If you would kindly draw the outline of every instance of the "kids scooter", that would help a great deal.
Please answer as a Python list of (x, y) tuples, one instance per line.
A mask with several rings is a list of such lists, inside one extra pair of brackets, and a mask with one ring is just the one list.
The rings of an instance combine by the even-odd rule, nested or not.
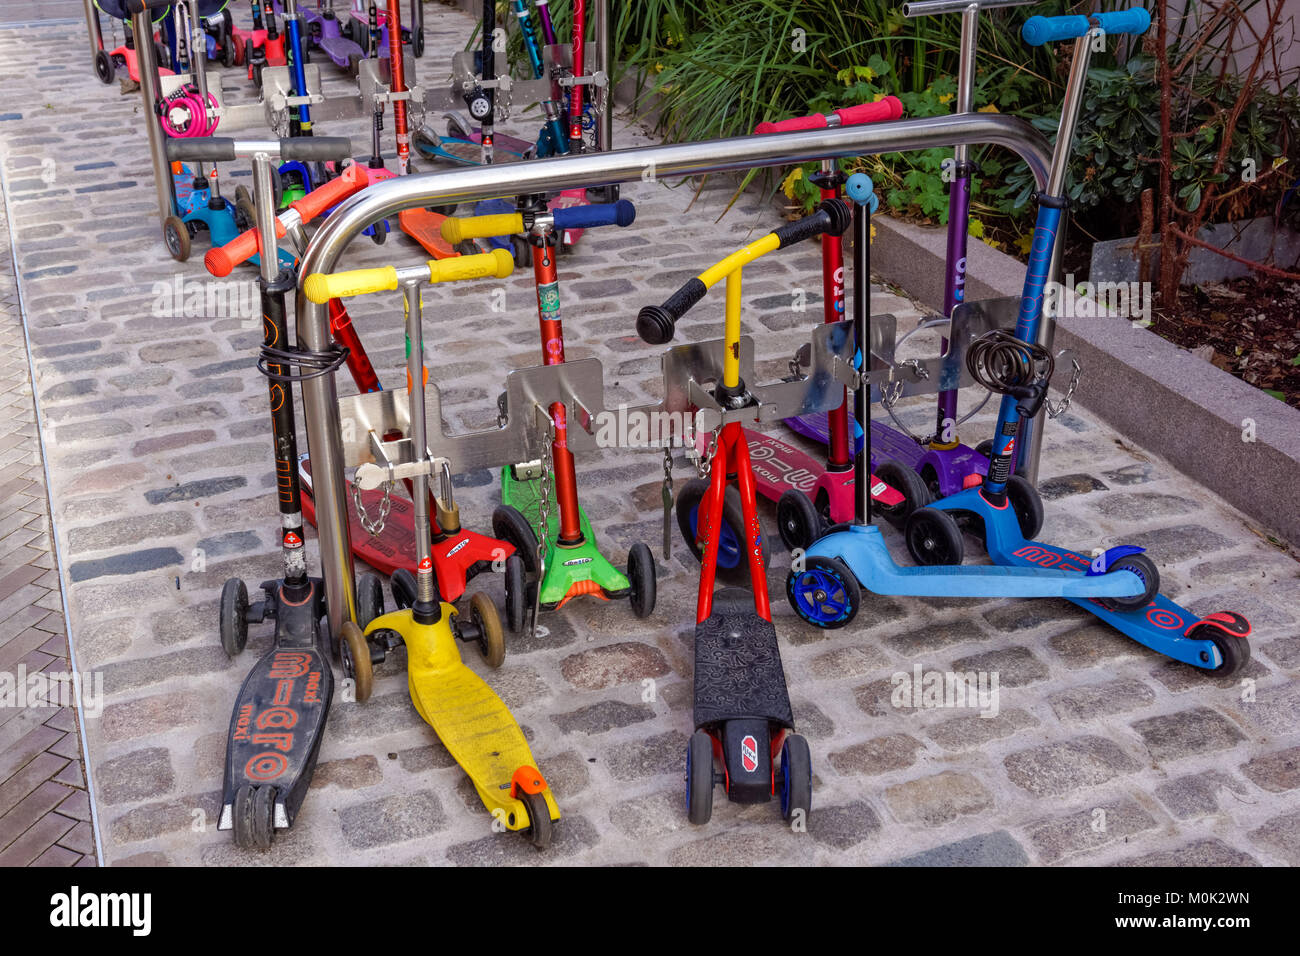
[[(1011, 473), (1021, 423), (1039, 412), (1047, 392), (1046, 374), (1024, 373), (1051, 356), (1036, 344), (1044, 306), (1044, 294), (1061, 228), (1069, 156), (1082, 103), (1092, 45), (1096, 38), (1126, 33), (1141, 34), (1150, 26), (1150, 16), (1145, 9), (1136, 8), (1093, 16), (1030, 17), (1021, 34), (1030, 45), (1076, 39), (1047, 190), (1037, 196), (1039, 208), (1015, 334), (989, 333), (967, 355), (967, 365), (982, 385), (1002, 394), (989, 469), (981, 483), (912, 513), (904, 529), (909, 551), (919, 564), (959, 564), (962, 556), (959, 521), (983, 538), (989, 557), (998, 565), (1062, 568), (1077, 574), (1125, 566), (1149, 582), (1159, 581), (1154, 564), (1134, 548), (1113, 548), (1095, 560), (1033, 539), (1043, 522), (1042, 502), (1035, 488), (1022, 477)], [(1243, 615), (1223, 610), (1200, 618), (1157, 593), (1136, 607), (1126, 601), (1070, 598), (1077, 604), (1143, 645), (1174, 659), (1224, 675), (1235, 673), (1249, 661), (1251, 625)]]
[[(291, 272), (280, 268), (270, 256), (262, 258), (260, 282), (265, 337), (257, 367), (268, 377), (278, 489), (283, 578), (262, 583), (263, 599), (250, 605), (246, 583), (236, 577), (225, 582), (218, 607), (221, 646), (233, 658), (246, 646), (249, 624), (274, 619), (275, 642), (244, 680), (232, 714), (225, 765), (219, 829), (232, 829), (240, 847), (265, 849), (271, 845), (275, 830), (292, 826), (310, 784), (332, 698), (333, 678), (323, 582), (308, 575), (296, 467), (296, 442), (292, 385), (305, 375), (326, 373), (341, 364), (341, 354), (308, 354), (288, 344), (286, 296), (294, 284)], [(240, 143), (223, 138), (177, 144), (177, 151), (196, 161), (234, 160), (238, 156), (253, 156), (258, 218), (266, 249), (274, 244), (274, 215), (270, 184), (273, 156), (323, 160), (346, 156), (351, 146), (346, 138)], [(362, 616), (382, 613), (382, 594), (374, 578), (359, 593), (379, 596), (378, 606), (358, 607)]]
[[(432, 475), (441, 474), (444, 494), (450, 487), (450, 463), (429, 453), (427, 439), (420, 287), (425, 283), (509, 276), (514, 269), (511, 257), (499, 249), (493, 253), (431, 261), (422, 266), (402, 269), (386, 268), (307, 277), (303, 290), (313, 302), (383, 290), (402, 289), (407, 319), (410, 435), (392, 442), (370, 432), (371, 462), (360, 464), (355, 481), (360, 487), (377, 488), (401, 479), (412, 479), (418, 564), (412, 604), (374, 620), (363, 630), (351, 621), (343, 624), (344, 662), (356, 677), (358, 701), (368, 696), (372, 660), (383, 660), (388, 650), (405, 643), (407, 649), (409, 690), (415, 707), (470, 778), (486, 808), (509, 830), (527, 830), (534, 845), (544, 849), (552, 839), (552, 824), (561, 814), (522, 732), (503, 702), (480, 677), (463, 664), (455, 641), (476, 642), (490, 666), (498, 667), (504, 658), (503, 638), (493, 605), (482, 593), (471, 602), (471, 620), (460, 619), (455, 607), (440, 599), (433, 566), (428, 505)], [(400, 607), (408, 596), (393, 590)]]
[[(807, 622), (826, 629), (842, 627), (852, 621), (858, 612), (861, 587), (877, 594), (952, 597), (1063, 597), (1104, 600), (1144, 606), (1159, 586), (1153, 567), (1135, 567), (1121, 560), (1108, 560), (1084, 574), (1046, 567), (899, 567), (893, 562), (879, 529), (871, 524), (871, 505), (867, 494), (856, 494), (854, 522), (841, 526), (813, 542), (802, 556), (796, 555), (786, 581), (787, 598), (798, 615)], [(853, 223), (854, 281), (854, 334), (857, 342), (871, 342), (869, 245), (870, 215), (878, 203), (869, 178), (857, 173), (847, 180), (847, 193), (855, 204)], [(864, 489), (874, 430), (870, 428), (871, 370), (859, 370), (854, 412), (865, 438), (854, 453), (855, 489)], [(1117, 557), (1137, 549), (1119, 548)]]
[[(120, 67), (126, 67), (131, 81), (138, 84), (140, 80), (136, 39), (131, 28), (132, 11), (127, 0), (94, 0), (97, 19), (99, 11), (123, 23), (124, 37), (122, 45), (111, 49), (100, 48), (95, 57), (95, 71), (98, 78), (106, 85), (111, 85)], [(174, 75), (173, 71), (162, 65), (172, 62), (170, 50), (154, 34), (148, 40), (155, 43), (159, 75)], [(155, 23), (163, 21), (170, 13), (169, 7), (157, 8), (152, 18)]]
[(319, 50), (338, 67), (348, 70), (352, 75), (356, 74), (359, 62), (365, 57), (365, 52), (360, 45), (344, 35), (341, 22), (334, 9), (334, 0), (318, 0), (317, 9), (306, 8), (302, 12), (307, 28), (307, 34), (313, 48)]
[[(756, 418), (758, 403), (740, 376), (741, 326), (741, 281), (743, 267), (764, 254), (818, 235), (841, 235), (849, 225), (850, 214), (842, 200), (830, 200), (811, 215), (790, 223), (737, 251), (689, 281), (661, 305), (641, 308), (636, 329), (643, 340), (655, 345), (671, 341), (677, 321), (719, 281), (727, 279), (722, 375), (711, 395), (720, 424), (710, 440), (703, 466), (709, 477), (708, 492), (701, 510), (704, 542), (695, 631), (694, 717), (696, 731), (689, 740), (686, 763), (687, 812), (691, 823), (702, 824), (710, 819), (714, 787), (721, 782), (732, 802), (764, 803), (779, 793), (782, 818), (807, 817), (811, 809), (812, 781), (810, 752), (805, 738), (793, 733), (794, 722), (768, 597), (753, 472), (742, 422)], [(722, 524), (710, 517), (722, 514), (725, 489), (733, 479), (738, 489), (745, 531), (744, 541), (752, 595), (737, 587), (714, 593)], [(725, 773), (715, 773), (714, 757), (721, 759)]]
[[(650, 550), (643, 542), (634, 543), (628, 555), (626, 576), (599, 552), (593, 530), (578, 501), (575, 461), (569, 448), (565, 405), (556, 402), (549, 409), (550, 440), (544, 460), (508, 466), (502, 470), (502, 504), (492, 516), (495, 536), (511, 543), (523, 559), (525, 570), (537, 578), (534, 612), (559, 608), (575, 597), (589, 594), (604, 600), (627, 597), (637, 618), (645, 618), (653, 611), (656, 600), (656, 568)], [(630, 224), (635, 218), (635, 207), (628, 201), (549, 210), (540, 196), (520, 197), (517, 212), (508, 215), (449, 218), (443, 223), (443, 237), (453, 245), (469, 239), (525, 233), (531, 246), (544, 365), (559, 365), (565, 362), (556, 255), (560, 230)], [(525, 609), (507, 598), (507, 619), (512, 632), (524, 627)], [(552, 506), (558, 513), (558, 522), (550, 524)]]
[[(849, 446), (847, 398), (826, 416), (832, 438), (825, 461), (819, 463), (799, 449), (768, 433), (746, 429), (758, 494), (776, 503), (776, 518), (781, 539), (787, 549), (805, 548), (830, 526), (848, 521), (853, 516), (854, 472)], [(891, 95), (877, 102), (837, 110), (827, 116), (820, 114), (758, 125), (755, 134), (862, 124), (895, 119), (902, 115), (902, 103)], [(827, 324), (844, 320), (844, 265), (840, 236), (828, 234), (821, 241), (824, 317)], [(680, 529), (697, 558), (700, 553), (697, 511), (708, 483), (700, 479), (689, 481), (678, 495), (677, 514)], [(891, 517), (905, 514), (913, 506), (914, 487), (887, 473), (872, 479), (878, 508)], [(719, 569), (735, 570), (740, 567), (738, 508), (734, 501), (725, 503)], [(825, 160), (816, 180), (823, 200), (839, 197), (844, 177), (833, 160)]]

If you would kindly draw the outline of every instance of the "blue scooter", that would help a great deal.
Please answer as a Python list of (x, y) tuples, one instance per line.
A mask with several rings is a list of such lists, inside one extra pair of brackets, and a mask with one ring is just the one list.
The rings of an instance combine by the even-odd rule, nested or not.
[[(1151, 15), (1142, 7), (1091, 16), (1031, 17), (1021, 35), (1031, 45), (1075, 39), (1073, 58), (1047, 190), (1037, 197), (1039, 209), (1015, 334), (978, 342), (967, 356), (968, 366), (979, 381), (1002, 394), (989, 469), (981, 483), (912, 513), (904, 528), (909, 550), (920, 565), (960, 564), (961, 525), (982, 539), (995, 565), (1061, 569), (1082, 577), (1095, 568), (1127, 568), (1152, 585), (1159, 580), (1153, 563), (1134, 549), (1113, 549), (1095, 560), (1033, 539), (1042, 526), (1043, 508), (1036, 489), (1021, 476), (1011, 474), (1021, 423), (1037, 414), (1046, 397), (1046, 378), (1025, 379), (1024, 363), (1034, 360), (1044, 297), (1064, 209), (1068, 157), (1077, 124), (1093, 41), (1106, 35), (1141, 34), (1149, 28)], [(1140, 602), (1070, 596), (1071, 600), (1138, 642), (1173, 659), (1226, 676), (1237, 672), (1249, 661), (1251, 623), (1238, 612), (1222, 611), (1199, 617), (1159, 594), (1158, 590)]]

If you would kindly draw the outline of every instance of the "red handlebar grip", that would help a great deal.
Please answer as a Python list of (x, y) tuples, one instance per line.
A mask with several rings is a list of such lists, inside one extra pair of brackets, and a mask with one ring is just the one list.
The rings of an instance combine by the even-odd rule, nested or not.
[(798, 117), (785, 120), (762, 122), (755, 129), (755, 134), (760, 134), (824, 128), (827, 124), (824, 114), (819, 113), (808, 116)]
[(903, 111), (903, 105), (897, 97), (891, 95), (874, 102), (852, 107), (841, 108), (834, 111), (843, 126), (857, 125), (900, 118)]
[[(224, 246), (211, 248), (204, 257), (205, 266), (212, 275), (219, 277), (229, 276), (235, 266), (260, 253), (260, 236), (256, 226), (244, 232)], [(275, 224), (277, 237), (283, 237), (286, 232), (284, 225), (277, 219)]]
[(369, 184), (369, 180), (364, 167), (354, 164), (345, 169), (341, 175), (320, 186), (302, 198), (292, 203), (291, 207), (299, 213), (304, 223), (310, 222), (328, 209), (334, 206)]

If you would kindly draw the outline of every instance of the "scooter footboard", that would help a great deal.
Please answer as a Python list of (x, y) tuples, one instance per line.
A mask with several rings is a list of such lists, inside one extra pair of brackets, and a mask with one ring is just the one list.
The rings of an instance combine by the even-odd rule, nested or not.
[(697, 728), (714, 728), (728, 721), (747, 719), (765, 720), (791, 730), (795, 726), (774, 625), (755, 614), (751, 593), (743, 589), (729, 588), (716, 593), (711, 616), (695, 626), (694, 719)]

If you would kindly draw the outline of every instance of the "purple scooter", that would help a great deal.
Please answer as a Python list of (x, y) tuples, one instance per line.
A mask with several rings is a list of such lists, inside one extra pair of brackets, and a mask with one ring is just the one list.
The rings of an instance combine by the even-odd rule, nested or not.
[[(932, 500), (955, 494), (966, 487), (979, 484), (988, 468), (989, 439), (972, 449), (958, 440), (957, 427), (983, 407), (989, 397), (961, 419), (957, 415), (957, 388), (939, 392), (935, 434), (927, 439), (912, 435), (893, 413), (888, 403), (882, 403), (898, 427), (892, 428), (882, 422), (871, 422), (872, 467), (891, 459), (917, 471), (929, 490)], [(944, 315), (922, 324), (914, 331), (948, 323), (954, 309), (964, 301), (971, 176), (974, 168), (965, 146), (955, 146), (948, 214)], [(972, 112), (979, 10), (1024, 6), (1037, 0), (915, 0), (902, 5), (903, 16), (910, 18), (958, 12), (962, 14), (959, 72), (956, 113)], [(826, 415), (818, 414), (784, 420), (793, 430), (823, 444), (829, 441)], [(941, 343), (941, 354), (949, 347), (946, 337)]]
[[(341, 25), (343, 36), (358, 44), (364, 51), (364, 56), (385, 59), (389, 57), (389, 34), (386, 11), (380, 8), (377, 3), (363, 0), (353, 0), (349, 16)], [(414, 57), (422, 57), (425, 43), (423, 5), (419, 0), (412, 0), (410, 27), (401, 27), (401, 41), (403, 45), (410, 44)]]
[(313, 10), (308, 8), (301, 11), (307, 30), (307, 38), (313, 48), (319, 50), (339, 67), (355, 75), (360, 61), (365, 58), (365, 52), (359, 44), (343, 35), (343, 26), (334, 10), (334, 0), (318, 0), (317, 8)]

